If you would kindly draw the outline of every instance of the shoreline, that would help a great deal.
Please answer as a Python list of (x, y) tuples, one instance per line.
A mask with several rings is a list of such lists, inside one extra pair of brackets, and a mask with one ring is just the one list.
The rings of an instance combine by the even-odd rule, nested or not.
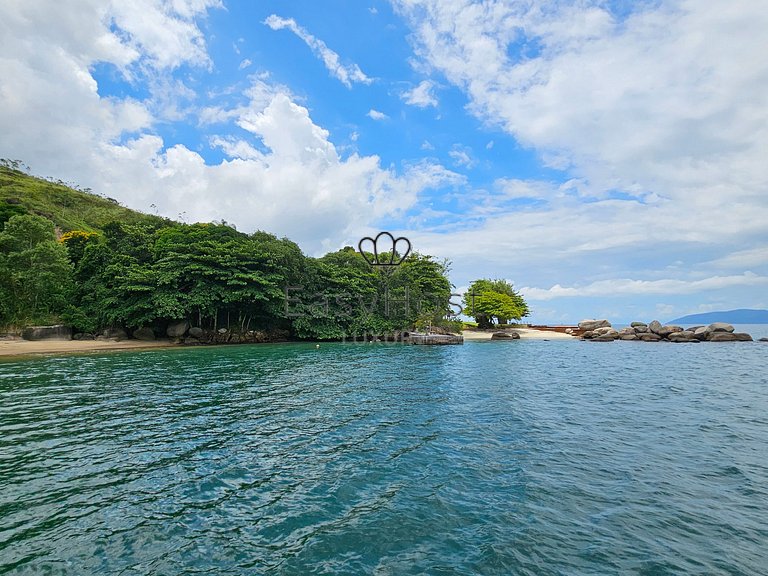
[[(186, 346), (167, 340), (146, 341), (132, 340), (58, 340), (54, 339), (33, 341), (14, 338), (12, 339), (0, 339), (0, 357), (22, 357), (109, 351), (135, 351)], [(517, 328), (513, 330), (520, 335), (520, 339), (533, 340), (577, 340), (574, 336), (558, 332), (523, 328)], [(466, 341), (491, 340), (491, 335), (498, 330), (483, 331), (465, 330), (461, 333)]]
[(87, 352), (153, 349), (179, 346), (167, 340), (148, 341), (130, 340), (115, 341), (111, 340), (38, 340), (32, 341), (20, 339), (0, 340), (0, 357), (15, 357), (38, 356), (53, 354), (65, 354)]
[[(519, 334), (521, 340), (578, 340), (578, 338), (565, 333), (548, 330), (533, 329), (527, 328), (515, 328), (506, 330), (515, 332)], [(462, 334), (465, 340), (490, 340), (493, 334), (503, 330), (496, 330), (492, 329), (487, 331), (473, 330), (464, 330)]]

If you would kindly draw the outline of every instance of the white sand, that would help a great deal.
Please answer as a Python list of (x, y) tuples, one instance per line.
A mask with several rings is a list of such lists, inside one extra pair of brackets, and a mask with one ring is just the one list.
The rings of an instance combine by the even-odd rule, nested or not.
[(173, 346), (168, 340), (150, 341), (124, 340), (125, 341), (101, 340), (50, 340), (30, 341), (19, 339), (0, 340), (0, 356), (11, 356), (38, 355), (110, 350), (137, 350)]
[[(571, 340), (576, 338), (560, 332), (538, 330), (523, 328), (515, 328), (514, 331), (518, 333), (521, 339), (552, 340)], [(481, 331), (465, 330), (462, 333), (465, 340), (489, 340), (496, 330)]]

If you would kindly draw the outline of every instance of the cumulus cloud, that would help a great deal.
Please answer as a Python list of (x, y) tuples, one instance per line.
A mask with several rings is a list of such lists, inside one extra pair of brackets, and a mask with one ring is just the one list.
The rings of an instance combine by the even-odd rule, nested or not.
[(740, 286), (768, 286), (768, 277), (748, 272), (740, 275), (726, 276), (715, 276), (697, 280), (663, 279), (650, 281), (629, 279), (624, 278), (599, 281), (582, 286), (564, 287), (557, 284), (548, 289), (529, 287), (520, 288), (521, 293), (528, 299), (532, 301), (544, 301), (567, 297), (590, 297), (628, 295), (646, 295), (689, 294)]
[[(507, 273), (523, 268), (528, 282), (581, 284), (585, 273), (597, 280), (626, 277), (656, 279), (664, 271), (682, 278), (691, 270), (717, 277), (717, 266), (768, 275), (768, 262), (752, 246), (768, 244), (768, 205), (765, 201), (768, 174), (768, 60), (751, 57), (768, 44), (768, 13), (749, 0), (736, 0), (726, 6), (685, 0), (634, 3), (629, 13), (611, 12), (611, 5), (595, 0), (575, 3), (550, 0), (535, 3), (420, 0), (393, 0), (393, 5), (411, 27), (414, 48), (423, 69), (441, 73), (468, 96), (468, 109), (485, 124), (504, 130), (520, 144), (534, 150), (547, 166), (568, 175), (566, 184), (534, 183), (510, 177), (496, 182), (497, 190), (511, 201), (489, 219), (470, 218), (482, 191), (468, 192), (468, 217), (449, 236), (424, 233), (422, 241), (454, 258), (454, 270), (464, 273), (485, 264)], [(544, 201), (534, 205), (515, 203), (528, 197)], [(703, 291), (707, 284), (692, 284)]]
[(351, 89), (353, 83), (371, 84), (372, 79), (365, 75), (356, 63), (346, 65), (342, 64), (339, 55), (328, 47), (325, 43), (312, 35), (302, 27), (298, 25), (293, 18), (283, 18), (273, 14), (263, 22), (273, 30), (288, 29), (306, 43), (318, 58), (322, 60), (329, 72), (346, 86)]
[[(86, 186), (143, 211), (154, 205), (159, 213), (174, 218), (183, 213), (186, 221), (226, 220), (245, 230), (263, 229), (295, 239), (310, 253), (336, 249), (384, 216), (397, 216), (412, 207), (421, 191), (445, 183), (447, 176), (439, 167), (430, 164), (410, 166), (401, 173), (382, 167), (378, 156), (340, 155), (327, 130), (317, 124), (289, 90), (261, 75), (251, 77), (248, 87), (229, 94), (231, 104), (175, 109), (169, 103), (174, 98), (195, 99), (173, 73), (178, 67), (206, 69), (210, 62), (196, 21), (217, 3), (204, 0), (176, 0), (171, 6), (146, 0), (138, 4), (149, 21), (142, 21), (136, 7), (87, 0), (78, 0), (80, 11), (56, 2), (16, 3), (0, 22), (0, 76), (6, 79), (0, 86), (0, 156), (26, 160), (36, 173), (48, 174)], [(159, 137), (156, 126), (181, 115), (217, 132), (206, 143), (224, 153), (225, 159), (217, 165), (208, 165), (198, 150)], [(141, 86), (165, 86), (167, 98), (153, 92), (144, 100), (101, 96), (91, 68), (97, 63), (114, 65)]]
[(428, 80), (424, 80), (412, 89), (403, 93), (402, 97), (405, 102), (410, 105), (416, 106), (421, 108), (434, 107), (438, 106), (438, 101), (433, 93), (434, 87), (434, 83)]
[(366, 115), (370, 118), (374, 120), (379, 121), (385, 120), (389, 118), (388, 115), (380, 111), (374, 109), (370, 109), (368, 113)]

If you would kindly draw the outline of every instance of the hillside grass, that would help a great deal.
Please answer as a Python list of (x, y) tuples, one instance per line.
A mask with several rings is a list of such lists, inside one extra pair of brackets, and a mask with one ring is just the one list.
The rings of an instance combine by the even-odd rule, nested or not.
[(90, 192), (75, 189), (61, 182), (53, 182), (27, 174), (19, 170), (0, 165), (0, 209), (22, 208), (28, 213), (42, 216), (51, 220), (63, 232), (78, 230), (98, 232), (109, 222), (159, 224), (171, 222), (163, 218), (135, 211), (120, 205), (116, 201), (102, 197)]

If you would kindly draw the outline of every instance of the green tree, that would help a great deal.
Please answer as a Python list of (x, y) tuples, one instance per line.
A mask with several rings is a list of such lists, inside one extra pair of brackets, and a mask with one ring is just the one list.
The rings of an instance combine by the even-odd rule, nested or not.
[(529, 311), (527, 304), (521, 295), (513, 289), (513, 285), (505, 280), (480, 279), (473, 282), (465, 294), (463, 302), (464, 306), (464, 313), (474, 318), (480, 328), (489, 328), (493, 326), (494, 320), (498, 324), (506, 324), (511, 320), (519, 320), (528, 315)]
[(0, 237), (0, 313), (4, 324), (22, 324), (57, 321), (68, 310), (73, 286), (73, 268), (64, 246), (57, 242), (53, 223), (45, 218), (32, 215), (19, 215), (9, 218)]

